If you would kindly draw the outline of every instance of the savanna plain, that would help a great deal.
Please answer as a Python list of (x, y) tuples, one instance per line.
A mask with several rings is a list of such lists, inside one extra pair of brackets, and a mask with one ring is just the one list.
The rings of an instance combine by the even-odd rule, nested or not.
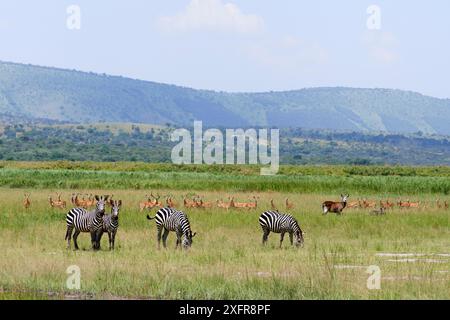
[[(450, 202), (450, 168), (444, 167), (352, 167), (338, 166), (308, 167), (282, 166), (278, 176), (260, 176), (256, 167), (150, 165), (125, 163), (79, 163), (61, 162), (37, 163), (1, 162), (0, 170), (0, 299), (403, 299), (450, 299), (450, 210), (444, 204)], [(83, 232), (79, 237), (80, 251), (67, 250), (65, 215), (72, 206), (70, 199), (74, 193), (85, 194), (113, 195), (113, 199), (122, 200), (115, 251), (108, 251), (107, 235), (102, 238), (101, 251), (91, 251), (90, 236)], [(147, 214), (154, 216), (156, 209), (140, 211), (139, 204), (151, 193), (158, 196), (164, 204), (166, 196), (172, 198), (177, 208), (187, 213), (193, 230), (197, 234), (190, 250), (175, 250), (175, 234), (169, 234), (168, 248), (157, 250), (155, 222), (146, 219)], [(262, 232), (257, 219), (263, 211), (271, 209), (271, 200), (280, 211), (292, 213), (305, 233), (304, 247), (291, 247), (287, 236), (279, 249), (279, 235), (270, 233), (268, 245), (262, 246)], [(378, 208), (346, 208), (340, 216), (331, 213), (323, 216), (321, 205), (324, 200), (339, 201), (341, 193), (350, 193), (349, 201), (389, 201), (395, 205), (384, 214), (371, 214)], [(217, 200), (229, 201), (229, 196), (242, 203), (257, 200), (257, 209), (222, 209), (215, 205)], [(67, 268), (74, 265), (80, 268), (81, 275), (80, 290), (72, 290), (67, 287)], [(183, 208), (183, 198), (191, 199), (196, 196), (214, 204), (209, 208)], [(48, 197), (57, 198), (57, 192), (68, 203), (65, 209), (50, 207)], [(370, 288), (376, 266), (379, 270), (380, 289)], [(419, 203), (418, 207), (402, 208), (397, 205), (399, 201)], [(24, 207), (24, 193), (30, 193), (30, 208)], [(294, 207), (286, 211), (286, 197)]]

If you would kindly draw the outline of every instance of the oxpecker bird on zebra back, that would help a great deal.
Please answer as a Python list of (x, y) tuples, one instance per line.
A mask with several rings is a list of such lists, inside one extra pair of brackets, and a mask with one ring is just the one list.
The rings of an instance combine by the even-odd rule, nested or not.
[(65, 238), (68, 242), (68, 248), (70, 248), (70, 244), (73, 230), (75, 230), (73, 235), (73, 239), (75, 250), (79, 249), (77, 242), (77, 238), (81, 232), (90, 233), (91, 235), (91, 241), (92, 247), (95, 251), (99, 248), (99, 244), (97, 242), (97, 231), (103, 227), (103, 218), (105, 211), (106, 202), (108, 198), (108, 195), (104, 196), (95, 195), (96, 205), (94, 210), (88, 211), (83, 208), (74, 208), (69, 211), (66, 216), (67, 229)]
[(289, 214), (281, 213), (277, 211), (266, 211), (261, 214), (259, 221), (263, 231), (263, 237), (262, 241), (264, 246), (268, 239), (270, 232), (279, 233), (281, 234), (279, 247), (281, 248), (285, 233), (289, 234), (291, 246), (295, 244), (296, 247), (303, 246), (304, 242), (304, 233), (301, 229), (297, 221), (294, 217)]
[(96, 240), (98, 247), (97, 249), (100, 249), (101, 238), (104, 232), (108, 232), (109, 246), (109, 250), (114, 250), (115, 241), (115, 237), (119, 226), (119, 212), (122, 205), (122, 200), (114, 200), (110, 199), (109, 204), (111, 207), (111, 214), (105, 215), (103, 217), (103, 228), (98, 229), (97, 233)]
[[(192, 232), (189, 221), (187, 216), (184, 212), (171, 208), (160, 208), (156, 213), (155, 217), (150, 217), (148, 214), (146, 219), (151, 220), (155, 219), (156, 223), (157, 230), (157, 234), (158, 250), (160, 247), (161, 237), (162, 239), (164, 248), (168, 247), (167, 246), (167, 238), (170, 231), (175, 232), (177, 237), (176, 248), (180, 245), (185, 249), (190, 248), (193, 242), (193, 237), (197, 234)], [(163, 230), (165, 232), (162, 234)]]
[(341, 202), (325, 201), (322, 205), (323, 214), (326, 215), (328, 212), (332, 212), (341, 215), (342, 212), (347, 205), (347, 201), (349, 197), (349, 194), (345, 195), (341, 195)]

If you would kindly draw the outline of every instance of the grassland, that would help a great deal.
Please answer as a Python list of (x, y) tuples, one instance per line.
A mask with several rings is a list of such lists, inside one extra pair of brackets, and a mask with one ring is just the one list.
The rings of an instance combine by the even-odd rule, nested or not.
[[(435, 199), (450, 200), (445, 188), (449, 180), (447, 168), (398, 168), (395, 175), (362, 174), (362, 170), (382, 170), (378, 168), (353, 168), (353, 174), (344, 171), (352, 167), (293, 168), (282, 167), (280, 177), (258, 177), (256, 168), (236, 167), (223, 168), (224, 172), (209, 172), (209, 167), (174, 170), (165, 166), (126, 171), (124, 167), (140, 164), (115, 164), (115, 169), (105, 168), (114, 164), (84, 164), (83, 168), (60, 168), (71, 163), (2, 163), (0, 174), (0, 251), (0, 299), (23, 298), (30, 299), (65, 298), (228, 299), (450, 299), (450, 210), (436, 208)], [(56, 191), (62, 192), (66, 201), (72, 192), (111, 194), (124, 201), (115, 252), (108, 252), (105, 236), (101, 252), (91, 252), (89, 235), (83, 233), (79, 239), (81, 251), (66, 250), (64, 221), (66, 210), (51, 209), (46, 198)], [(169, 235), (169, 249), (157, 250), (155, 225), (138, 211), (138, 204), (149, 190), (162, 195), (171, 194), (179, 204), (182, 195), (198, 193), (210, 201), (233, 195), (242, 202), (254, 195), (261, 197), (256, 211), (226, 211), (218, 209), (186, 209), (194, 231), (198, 232), (192, 248), (188, 252), (174, 250), (174, 234)], [(278, 249), (279, 235), (270, 234), (268, 246), (262, 247), (258, 215), (268, 207), (271, 198), (282, 208), (286, 196), (297, 206), (290, 212), (297, 217), (306, 234), (305, 246), (299, 249), (291, 248), (287, 238), (282, 249)], [(394, 209), (383, 216), (371, 216), (367, 210), (347, 210), (343, 216), (321, 216), (320, 205), (324, 199), (337, 199), (337, 194), (349, 190), (352, 198), (387, 199), (408, 198), (412, 201), (420, 201), (427, 206), (417, 210)], [(73, 291), (66, 289), (66, 268), (75, 264), (81, 268), (81, 290)], [(381, 268), (381, 290), (368, 290), (366, 270), (372, 264)], [(23, 191), (31, 192), (32, 207), (27, 210), (22, 207)], [(377, 182), (390, 189), (381, 191), (373, 186)], [(309, 174), (292, 173), (288, 170), (303, 170)], [(413, 169), (416, 175), (404, 173)]]
[(65, 161), (57, 162), (0, 162), (0, 186), (15, 188), (38, 189), (44, 188), (81, 189), (129, 189), (138, 190), (161, 189), (185, 190), (251, 191), (266, 191), (339, 194), (343, 192), (377, 194), (382, 196), (391, 194), (406, 195), (435, 194), (450, 195), (450, 167), (431, 167), (347, 166), (281, 166), (279, 174), (272, 176), (260, 176), (260, 166), (214, 166), (132, 163), (128, 162), (120, 163), (74, 162)]

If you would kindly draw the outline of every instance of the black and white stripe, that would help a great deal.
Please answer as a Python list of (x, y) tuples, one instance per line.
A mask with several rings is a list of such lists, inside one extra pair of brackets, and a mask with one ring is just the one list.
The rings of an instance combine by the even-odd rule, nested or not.
[(154, 218), (147, 215), (147, 219), (151, 220), (156, 219), (158, 248), (160, 248), (161, 236), (162, 231), (164, 230), (162, 237), (163, 242), (163, 246), (166, 247), (167, 237), (170, 231), (175, 232), (177, 236), (176, 249), (181, 244), (185, 248), (189, 248), (192, 244), (192, 239), (197, 233), (192, 233), (189, 221), (187, 216), (184, 212), (171, 208), (160, 208), (157, 212)]
[(295, 236), (295, 246), (303, 245), (304, 240), (303, 237), (303, 232), (300, 227), (296, 219), (292, 216), (288, 214), (281, 213), (277, 211), (267, 211), (262, 213), (259, 219), (259, 222), (262, 228), (263, 232), (263, 244), (266, 244), (270, 232), (279, 233), (281, 234), (280, 243), (280, 248), (284, 238), (285, 233), (289, 233), (291, 245), (293, 245), (293, 237)]
[(103, 216), (103, 227), (97, 230), (97, 243), (100, 247), (101, 238), (104, 232), (108, 232), (109, 246), (109, 250), (114, 250), (115, 241), (115, 237), (119, 226), (119, 213), (122, 202), (121, 200), (110, 200), (111, 210), (111, 214)]
[(88, 232), (91, 234), (91, 238), (92, 248), (95, 250), (99, 248), (99, 245), (97, 241), (97, 231), (103, 227), (103, 217), (105, 210), (105, 203), (108, 197), (108, 196), (101, 197), (95, 196), (97, 203), (95, 209), (91, 211), (87, 211), (86, 209), (82, 208), (74, 208), (69, 211), (66, 216), (67, 228), (65, 239), (68, 241), (68, 248), (70, 248), (70, 244), (73, 230), (75, 230), (73, 237), (74, 246), (76, 250), (78, 250), (77, 237), (82, 232)]

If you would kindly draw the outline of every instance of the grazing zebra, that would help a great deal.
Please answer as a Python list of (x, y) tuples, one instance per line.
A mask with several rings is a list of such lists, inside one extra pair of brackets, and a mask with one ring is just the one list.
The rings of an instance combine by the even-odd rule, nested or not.
[(103, 216), (103, 228), (98, 229), (96, 238), (97, 240), (98, 249), (100, 249), (100, 244), (101, 238), (104, 232), (108, 232), (109, 244), (109, 250), (114, 250), (115, 238), (119, 224), (119, 213), (122, 202), (121, 200), (114, 200), (110, 199), (111, 210), (111, 214)]
[(281, 248), (285, 233), (289, 233), (291, 245), (293, 245), (293, 237), (295, 234), (295, 246), (302, 246), (304, 242), (303, 235), (304, 234), (299, 225), (296, 219), (292, 216), (288, 214), (279, 213), (278, 211), (266, 211), (261, 214), (259, 221), (263, 231), (263, 245), (266, 243), (270, 232), (281, 233), (280, 244), (280, 248)]
[(100, 247), (97, 243), (96, 234), (98, 229), (102, 228), (103, 224), (103, 217), (105, 210), (105, 206), (108, 196), (102, 196), (100, 197), (96, 195), (95, 198), (97, 202), (94, 210), (88, 211), (83, 208), (74, 208), (69, 211), (66, 216), (67, 228), (65, 239), (68, 241), (68, 249), (70, 249), (70, 245), (72, 234), (73, 229), (76, 229), (73, 235), (73, 239), (75, 250), (78, 250), (77, 237), (82, 232), (90, 232), (91, 238), (92, 247), (95, 251)]
[(192, 244), (192, 239), (197, 233), (192, 233), (187, 215), (183, 212), (172, 208), (160, 208), (157, 212), (154, 218), (147, 215), (147, 219), (151, 220), (156, 219), (158, 248), (160, 248), (161, 236), (162, 231), (164, 228), (164, 232), (162, 236), (163, 244), (164, 248), (166, 248), (166, 243), (169, 231), (175, 231), (177, 236), (176, 249), (181, 244), (185, 248), (189, 248)]

